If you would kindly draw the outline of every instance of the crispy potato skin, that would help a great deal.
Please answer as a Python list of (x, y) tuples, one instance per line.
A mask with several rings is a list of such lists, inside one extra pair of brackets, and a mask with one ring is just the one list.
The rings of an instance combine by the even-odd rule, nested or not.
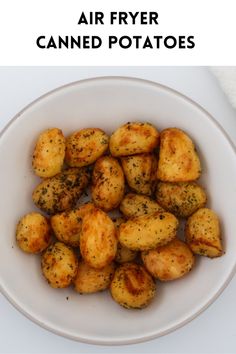
[(184, 182), (196, 180), (200, 175), (201, 171), (201, 167), (199, 158), (196, 152), (193, 142), (187, 134), (181, 130), (176, 128), (169, 128), (162, 131), (160, 135), (160, 152), (157, 173), (157, 179), (162, 181), (173, 182)]
[[(137, 256), (137, 252), (129, 249), (127, 247), (123, 246), (118, 242), (116, 255), (115, 257), (115, 261), (120, 264), (133, 261), (136, 257)], [(113, 222), (115, 226), (117, 229), (118, 230), (120, 225), (127, 220), (122, 217), (117, 217), (119, 218), (113, 219)]]
[(191, 249), (193, 253), (200, 255), (205, 256), (212, 258), (222, 256), (223, 252), (221, 241), (221, 236), (219, 219), (215, 212), (210, 209), (206, 208), (202, 208), (198, 210), (192, 215), (188, 219), (185, 228), (186, 241)]
[(129, 218), (153, 213), (157, 211), (164, 211), (164, 210), (158, 203), (147, 196), (135, 194), (133, 193), (129, 193), (127, 194), (126, 194), (120, 205), (120, 210), (125, 216), (125, 217)]
[(78, 271), (76, 277), (74, 281), (75, 289), (78, 292), (82, 294), (93, 293), (107, 289), (109, 287), (115, 271), (115, 265), (113, 262), (101, 269), (95, 269), (86, 264), (83, 260), (78, 265)]
[(95, 207), (92, 203), (88, 203), (83, 205), (76, 209), (69, 210), (56, 215), (52, 216), (50, 220), (53, 231), (58, 240), (70, 246), (75, 247), (79, 247), (80, 241), (80, 236), (82, 228), (82, 218)]
[(66, 143), (66, 161), (69, 166), (74, 167), (80, 167), (89, 165), (95, 162), (99, 157), (103, 155), (108, 148), (109, 141), (109, 137), (107, 136), (105, 132), (100, 129), (96, 128), (87, 128), (75, 132), (67, 138)]
[(50, 227), (49, 222), (44, 216), (35, 212), (27, 214), (20, 219), (17, 225), (16, 232), (16, 240), (18, 245), (24, 252), (31, 253), (38, 253), (42, 251), (47, 248), (51, 240), (51, 231)]
[(126, 180), (131, 189), (140, 194), (148, 195), (152, 194), (155, 188), (157, 161), (153, 154), (138, 154), (140, 155), (126, 156), (121, 158), (122, 167), (126, 178)]
[(43, 178), (52, 177), (61, 172), (63, 165), (65, 154), (65, 139), (61, 130), (56, 128), (52, 128), (44, 131), (40, 134), (37, 140), (34, 150), (33, 155), (32, 166), (34, 171), (36, 175)]
[(95, 208), (85, 215), (82, 222), (82, 231), (80, 237), (80, 248), (81, 254), (85, 262), (90, 266), (97, 269), (100, 269), (106, 266), (113, 261), (116, 255), (117, 247), (117, 241), (116, 228), (114, 224), (107, 214), (98, 208)]
[(53, 177), (44, 180), (37, 186), (33, 192), (33, 201), (38, 208), (47, 213), (51, 215), (74, 207), (79, 197), (80, 197), (87, 185), (89, 180), (89, 176), (84, 168), (71, 168)]
[(150, 303), (154, 296), (156, 291), (156, 287), (154, 282), (152, 278), (145, 269), (145, 268), (140, 265), (133, 263), (126, 263), (118, 267), (116, 271), (110, 287), (111, 294), (114, 300), (120, 305), (124, 307), (129, 309), (133, 308), (140, 309), (146, 307)]
[(134, 261), (137, 256), (137, 251), (131, 250), (124, 246), (123, 246), (119, 243), (118, 242), (116, 257), (115, 255), (115, 260), (116, 262), (121, 264), (129, 262)]
[(189, 272), (192, 268), (195, 260), (193, 255), (189, 247), (182, 241), (176, 238), (167, 244), (167, 245), (159, 247), (155, 249), (144, 252), (143, 251), (141, 256), (144, 264), (149, 273), (154, 277), (162, 281), (168, 281), (177, 279), (183, 276)]
[(60, 242), (56, 242), (55, 244), (49, 246), (46, 250), (42, 255), (41, 264), (43, 274), (51, 287), (55, 288), (64, 288), (69, 286), (77, 274), (78, 262), (77, 258), (73, 250), (69, 247)]
[(176, 236), (176, 232), (178, 227), (178, 221), (175, 216), (167, 212), (156, 212), (152, 214), (143, 215), (129, 219), (127, 222), (121, 224), (119, 228), (118, 235), (119, 242), (124, 246), (132, 250), (140, 250), (140, 251), (152, 249), (165, 244), (169, 242)]
[(206, 194), (204, 190), (201, 186), (194, 182), (185, 182), (173, 183), (165, 182), (161, 182), (157, 184), (156, 198), (158, 203), (166, 210), (170, 212), (179, 217), (185, 218), (189, 216), (199, 209), (205, 206), (207, 199)]
[(105, 211), (109, 211), (116, 208), (120, 203), (123, 198), (124, 194), (125, 184), (124, 174), (122, 169), (118, 161), (114, 158), (109, 156), (105, 156), (98, 159), (95, 164), (93, 172), (92, 179), (91, 193), (92, 199), (95, 205)]
[(125, 218), (121, 216), (122, 217), (118, 216), (120, 217), (113, 218), (112, 220), (116, 228), (118, 229), (120, 225), (126, 221), (126, 220)]
[(116, 157), (121, 156), (125, 156), (137, 154), (142, 153), (148, 153), (152, 151), (158, 144), (159, 133), (155, 127), (148, 123), (132, 122), (134, 123), (129, 123), (125, 124), (120, 127), (112, 134), (110, 138), (110, 142), (109, 146), (111, 154)]

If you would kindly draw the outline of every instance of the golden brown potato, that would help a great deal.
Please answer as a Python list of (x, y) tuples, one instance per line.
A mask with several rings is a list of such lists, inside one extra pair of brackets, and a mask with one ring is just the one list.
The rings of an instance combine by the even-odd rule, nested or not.
[(131, 218), (132, 217), (137, 216), (154, 213), (154, 212), (159, 211), (164, 211), (164, 210), (158, 203), (147, 196), (130, 193), (126, 195), (125, 196), (120, 205), (120, 210), (127, 218)]
[(124, 246), (123, 246), (119, 243), (118, 242), (117, 250), (116, 254), (115, 259), (116, 262), (121, 264), (129, 262), (134, 261), (137, 256), (137, 251), (131, 250)]
[(152, 125), (148, 123), (133, 122), (131, 123), (127, 123), (118, 128), (110, 137), (110, 142), (109, 146), (111, 154), (116, 157), (121, 156), (125, 156), (137, 154), (142, 153), (147, 153), (152, 151), (158, 144), (159, 133), (156, 128)]
[(223, 252), (221, 241), (221, 236), (219, 219), (215, 212), (210, 209), (206, 208), (202, 208), (198, 210), (188, 218), (185, 229), (186, 240), (193, 253), (212, 258), (222, 256)]
[(82, 228), (82, 220), (85, 215), (95, 206), (91, 203), (88, 203), (83, 205), (76, 209), (69, 210), (55, 215), (51, 217), (51, 225), (57, 239), (62, 242), (70, 246), (75, 247), (79, 247), (80, 241), (80, 236)]
[(207, 199), (206, 194), (201, 186), (194, 182), (185, 182), (173, 183), (165, 182), (161, 182), (157, 184), (156, 198), (158, 203), (166, 210), (170, 212), (179, 217), (183, 217), (184, 218), (189, 216), (197, 210), (205, 206)]
[(22, 217), (18, 223), (16, 231), (16, 240), (19, 247), (24, 251), (28, 253), (38, 253), (42, 251), (47, 248), (50, 242), (51, 238), (51, 231), (48, 220), (44, 216), (36, 212), (32, 212)]
[(191, 270), (194, 264), (195, 259), (189, 247), (182, 241), (176, 238), (164, 246), (159, 247), (151, 250), (142, 252), (142, 259), (145, 266), (148, 271), (153, 277), (157, 278), (162, 281), (168, 281), (177, 279), (183, 276)]
[(64, 288), (69, 286), (77, 274), (78, 262), (77, 258), (73, 250), (69, 247), (60, 242), (56, 242), (55, 244), (49, 246), (46, 250), (42, 255), (41, 263), (43, 275), (51, 286), (54, 288)]
[(95, 269), (86, 264), (83, 260), (78, 265), (78, 271), (75, 280), (74, 279), (75, 290), (82, 294), (87, 293), (93, 293), (107, 289), (109, 286), (113, 277), (115, 270), (115, 266), (113, 262), (109, 264), (103, 268), (99, 269)]
[(105, 211), (109, 211), (116, 208), (120, 203), (124, 195), (125, 182), (124, 178), (124, 174), (122, 169), (118, 161), (114, 158), (109, 156), (105, 156), (98, 159), (95, 164), (93, 172), (92, 179), (91, 193), (92, 199), (95, 205)]
[(123, 217), (119, 217), (121, 216), (114, 218), (112, 218), (112, 220), (116, 228), (118, 229), (121, 224), (127, 220)]
[(162, 181), (173, 182), (184, 182), (196, 180), (200, 176), (201, 170), (200, 161), (194, 146), (193, 142), (187, 134), (181, 130), (176, 128), (169, 128), (162, 131), (160, 135), (160, 152), (157, 173), (157, 178)]
[(103, 130), (96, 128), (87, 128), (75, 132), (67, 138), (66, 143), (66, 161), (69, 166), (74, 167), (80, 167), (89, 165), (95, 162), (99, 157), (103, 155), (108, 148), (109, 138)]
[(138, 193), (146, 195), (151, 195), (155, 188), (156, 177), (157, 161), (153, 154), (138, 154), (140, 155), (126, 156), (121, 158), (122, 167), (126, 178), (126, 180), (131, 189)]
[(115, 257), (117, 249), (117, 241), (116, 228), (113, 222), (107, 214), (98, 208), (95, 208), (92, 210), (83, 217), (82, 226), (82, 231), (80, 237), (80, 248), (81, 254), (86, 263), (92, 267), (100, 269), (112, 262)]
[(119, 228), (118, 235), (119, 242), (124, 246), (132, 250), (148, 250), (165, 244), (171, 241), (176, 235), (178, 225), (178, 221), (175, 216), (167, 212), (154, 212), (156, 213), (134, 217), (130, 219), (126, 222), (121, 224)]
[[(127, 247), (123, 246), (118, 242), (116, 255), (115, 257), (115, 261), (119, 263), (124, 263), (133, 261), (136, 257), (137, 256), (137, 252), (129, 249)], [(117, 229), (118, 229), (121, 224), (126, 221), (123, 217), (119, 217), (115, 219), (113, 219), (113, 222)]]
[(36, 175), (43, 178), (52, 177), (61, 172), (63, 165), (65, 154), (65, 139), (61, 130), (56, 128), (52, 128), (44, 131), (40, 134), (36, 143), (33, 154), (32, 166), (34, 171)]
[(145, 269), (145, 268), (140, 265), (133, 263), (126, 263), (118, 267), (116, 271), (110, 287), (111, 294), (113, 298), (117, 303), (126, 308), (138, 308), (138, 309), (146, 307), (150, 303), (154, 296), (156, 291), (156, 287), (154, 282), (152, 278)]
[(84, 168), (72, 168), (62, 172), (54, 177), (43, 180), (35, 189), (33, 193), (33, 200), (37, 207), (43, 211), (49, 214), (54, 214), (58, 213), (67, 209), (73, 208), (86, 187), (88, 183), (89, 179), (89, 175)]

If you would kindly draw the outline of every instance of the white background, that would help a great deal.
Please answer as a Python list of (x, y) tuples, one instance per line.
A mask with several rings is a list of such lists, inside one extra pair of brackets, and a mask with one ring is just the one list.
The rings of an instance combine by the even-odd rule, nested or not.
[[(43, 329), (31, 322), (13, 308), (4, 297), (0, 295), (0, 353), (112, 353), (236, 353), (236, 320), (235, 316), (236, 310), (236, 278), (234, 277), (230, 284), (216, 301), (200, 316), (184, 327), (168, 335), (146, 343), (121, 347), (107, 347), (86, 345), (62, 338)], [(27, 104), (39, 96), (54, 88), (72, 81), (95, 76), (112, 75), (135, 76), (159, 82), (175, 89), (191, 98), (208, 110), (223, 126), (230, 136), (236, 143), (236, 113), (230, 105), (208, 68), (202, 67), (70, 67), (18, 67), (0, 67), (0, 129), (20, 110)]]
[[(145, 1), (141, 0), (120, 0), (116, 2), (108, 0), (88, 0), (84, 1), (72, 0), (9, 0), (0, 2), (0, 65), (146, 65), (235, 65), (236, 59), (235, 22), (236, 4), (235, 0), (152, 0)], [(149, 49), (143, 50), (115, 48), (111, 50), (107, 49), (106, 40), (109, 35), (116, 35), (120, 37), (124, 35), (140, 35), (145, 36), (161, 35), (165, 36), (194, 35), (196, 44), (195, 49)], [(39, 49), (35, 43), (39, 35), (56, 36), (100, 35), (104, 40), (104, 46), (99, 49)], [(109, 21), (109, 11), (157, 11), (159, 15), (159, 25), (118, 25), (110, 26)], [(97, 11), (105, 12), (105, 25), (77, 25), (81, 12)]]

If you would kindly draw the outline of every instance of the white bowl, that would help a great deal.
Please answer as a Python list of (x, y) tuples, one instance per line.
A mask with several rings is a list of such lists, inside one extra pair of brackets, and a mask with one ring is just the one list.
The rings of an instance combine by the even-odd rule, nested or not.
[[(233, 275), (236, 261), (235, 253), (236, 245), (235, 231), (236, 227), (236, 157), (234, 148), (222, 129), (207, 112), (189, 99), (170, 89), (154, 83), (136, 79), (114, 78), (100, 78), (76, 82), (58, 89), (38, 99), (18, 114), (2, 132), (0, 142), (0, 162), (1, 166), (0, 201), (1, 218), (0, 229), (1, 240), (0, 253), (0, 283), (2, 292), (14, 306), (29, 318), (43, 327), (66, 337), (89, 343), (113, 345), (135, 343), (163, 335), (185, 324), (205, 309), (222, 291)], [(23, 253), (15, 244), (15, 227), (18, 220), (22, 215), (35, 209), (31, 199), (31, 193), (39, 179), (32, 173), (31, 166), (32, 149), (39, 132), (49, 127), (60, 127), (66, 135), (77, 129), (88, 127), (99, 127), (110, 133), (124, 122), (137, 120), (151, 122), (160, 130), (167, 127), (178, 127), (190, 134), (198, 148), (203, 168), (201, 183), (206, 187), (209, 198), (208, 205), (214, 209), (220, 217), (226, 254), (220, 258), (212, 260), (203, 257), (199, 257), (195, 268), (190, 274), (177, 281), (166, 283), (158, 283), (156, 298), (150, 306), (140, 311), (123, 309), (111, 299), (109, 292), (81, 296), (71, 289), (55, 290), (48, 285), (41, 274), (40, 267), (40, 257)]]

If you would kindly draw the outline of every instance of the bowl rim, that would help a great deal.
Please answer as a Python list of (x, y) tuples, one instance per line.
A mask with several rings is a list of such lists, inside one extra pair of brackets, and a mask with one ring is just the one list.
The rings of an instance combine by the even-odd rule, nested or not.
[[(39, 320), (23, 309), (18, 304), (5, 290), (0, 283), (0, 292), (14, 307), (17, 310), (23, 315), (34, 323), (38, 325), (42, 328), (62, 337), (86, 344), (112, 346), (118, 346), (135, 344), (149, 341), (168, 334), (186, 325), (202, 313), (216, 300), (229, 284), (236, 272), (236, 261), (230, 273), (214, 296), (199, 310), (181, 322), (167, 329), (155, 334), (147, 334), (138, 338), (119, 340), (102, 340), (75, 336), (53, 328), (45, 323)], [(165, 85), (147, 79), (143, 79), (136, 77), (113, 75), (115, 76), (99, 76), (73, 81), (55, 88), (38, 97), (20, 110), (17, 114), (13, 116), (0, 132), (0, 140), (10, 126), (28, 110), (36, 104), (53, 95), (68, 88), (83, 84), (91, 83), (99, 81), (111, 82), (115, 80), (123, 82), (128, 81), (128, 82), (137, 83), (160, 89), (175, 95), (184, 101), (189, 103), (204, 114), (211, 121), (224, 137), (236, 155), (236, 146), (228, 134), (217, 120), (205, 109), (199, 104), (187, 96)]]

